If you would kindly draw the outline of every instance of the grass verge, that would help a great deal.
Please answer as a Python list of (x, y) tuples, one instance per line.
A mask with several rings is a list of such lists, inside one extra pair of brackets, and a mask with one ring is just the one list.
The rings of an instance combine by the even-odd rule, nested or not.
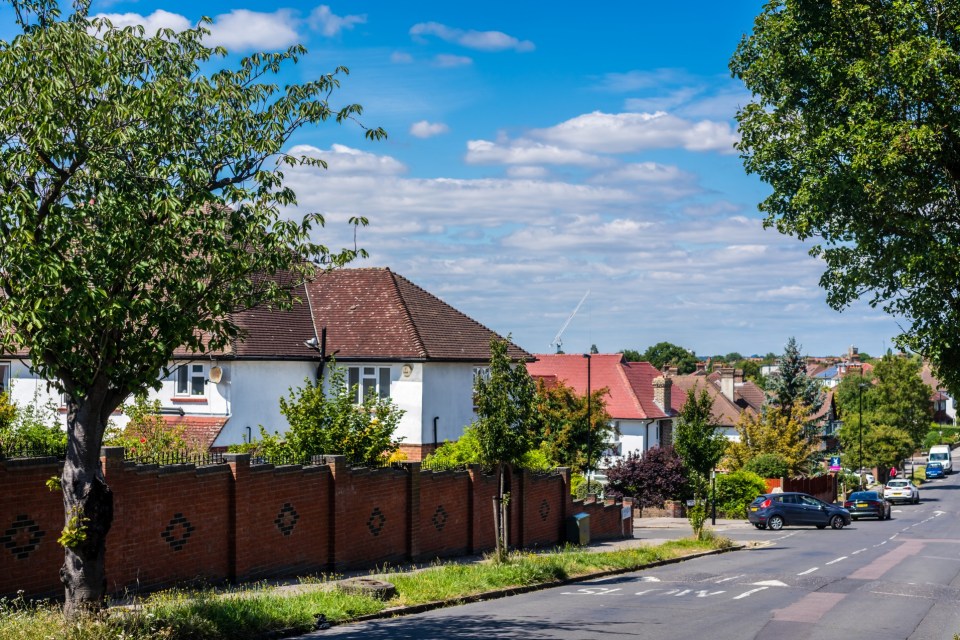
[(330, 622), (342, 622), (395, 608), (444, 601), (456, 602), (465, 598), (496, 590), (554, 583), (600, 572), (637, 569), (656, 562), (678, 558), (703, 551), (731, 547), (730, 541), (720, 537), (701, 541), (686, 539), (649, 547), (639, 547), (607, 552), (589, 552), (572, 546), (549, 553), (514, 553), (507, 563), (437, 564), (418, 571), (398, 573), (381, 572), (378, 576), (395, 584), (398, 595), (386, 602), (367, 596), (343, 593), (330, 578), (310, 579), (292, 593), (266, 585), (252, 585), (239, 590), (170, 590), (151, 595), (130, 608), (111, 608), (105, 613), (66, 625), (57, 606), (30, 603), (21, 599), (0, 600), (0, 640), (45, 640), (56, 637), (71, 640), (186, 640), (226, 640), (255, 638), (287, 632), (305, 632), (314, 628), (315, 615), (323, 613)]

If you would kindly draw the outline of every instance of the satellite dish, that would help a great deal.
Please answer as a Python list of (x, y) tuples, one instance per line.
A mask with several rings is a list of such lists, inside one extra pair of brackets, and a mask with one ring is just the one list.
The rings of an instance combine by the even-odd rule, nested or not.
[(214, 366), (210, 369), (209, 376), (209, 380), (215, 384), (219, 384), (222, 379), (223, 375), (223, 369), (219, 366)]

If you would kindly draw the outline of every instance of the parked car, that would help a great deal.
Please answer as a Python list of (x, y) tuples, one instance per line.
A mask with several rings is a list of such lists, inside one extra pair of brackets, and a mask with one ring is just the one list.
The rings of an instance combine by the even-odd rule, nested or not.
[(884, 498), (891, 502), (900, 502), (916, 504), (920, 502), (920, 498), (919, 489), (906, 479), (890, 479), (884, 488)]
[(925, 478), (930, 479), (941, 478), (945, 477), (945, 470), (943, 464), (938, 462), (928, 462), (925, 467)]
[(856, 520), (861, 517), (876, 517), (878, 520), (891, 519), (891, 503), (886, 500), (879, 491), (858, 491), (852, 493), (844, 503), (843, 505), (850, 513), (852, 519)]
[(758, 529), (780, 530), (784, 525), (812, 525), (822, 529), (829, 525), (834, 529), (840, 529), (851, 523), (851, 513), (839, 505), (829, 504), (807, 494), (798, 492), (767, 493), (758, 497), (748, 506), (748, 520)]

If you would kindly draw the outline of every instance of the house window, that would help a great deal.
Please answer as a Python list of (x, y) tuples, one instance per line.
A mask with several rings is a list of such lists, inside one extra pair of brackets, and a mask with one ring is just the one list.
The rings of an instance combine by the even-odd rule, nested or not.
[(10, 363), (6, 362), (0, 362), (0, 394), (9, 391), (9, 385)]
[(356, 389), (354, 399), (359, 404), (365, 398), (372, 394), (382, 399), (390, 398), (391, 367), (384, 367), (364, 366), (362, 367), (348, 367), (348, 384), (351, 389)]
[(203, 396), (205, 393), (205, 366), (201, 364), (183, 364), (177, 370), (177, 378), (176, 395), (181, 396)]

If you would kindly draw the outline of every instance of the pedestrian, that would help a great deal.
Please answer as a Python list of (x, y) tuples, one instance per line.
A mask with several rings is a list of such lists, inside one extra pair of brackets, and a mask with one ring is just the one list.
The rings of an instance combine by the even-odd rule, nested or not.
[(896, 467), (892, 467), (890, 471), (890, 478), (895, 478), (897, 474), (897, 470)]

